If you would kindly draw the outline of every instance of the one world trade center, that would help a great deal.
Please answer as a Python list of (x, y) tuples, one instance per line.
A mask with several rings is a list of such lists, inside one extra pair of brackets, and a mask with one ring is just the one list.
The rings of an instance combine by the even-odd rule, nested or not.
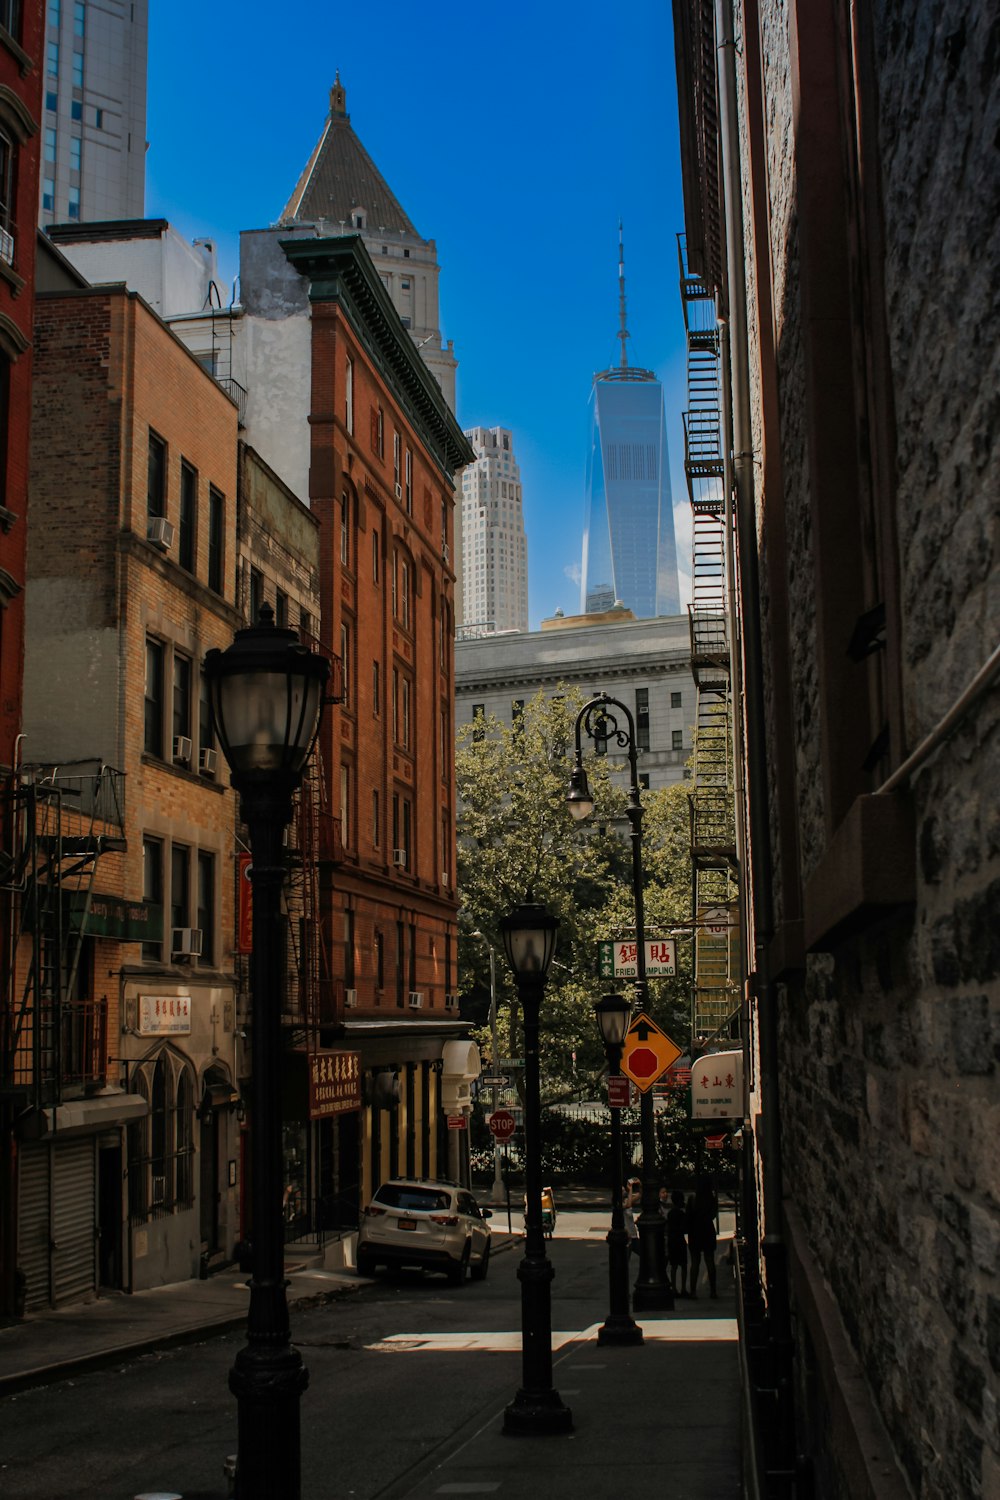
[(619, 225), (620, 245), (619, 271), (621, 360), (619, 366), (594, 375), (591, 403), (591, 440), (588, 452), (581, 608), (584, 613), (603, 612), (620, 602), (638, 618), (680, 614), (680, 607), (662, 387), (653, 372), (627, 364), (624, 275)]

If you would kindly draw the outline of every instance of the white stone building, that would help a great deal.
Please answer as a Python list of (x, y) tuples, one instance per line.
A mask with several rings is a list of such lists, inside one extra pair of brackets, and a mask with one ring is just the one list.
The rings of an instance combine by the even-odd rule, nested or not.
[(527, 544), (523, 524), (522, 489), (511, 433), (508, 429), (475, 427), (464, 432), (476, 454), (476, 461), (463, 471), (461, 484), (462, 552), (460, 573), (463, 623), (479, 635), (528, 630)]
[(43, 133), (40, 170), (39, 223), (44, 228), (61, 222), (100, 221), (140, 217), (144, 211), (148, 22), (148, 0), (47, 0)]
[[(540, 631), (489, 637), (461, 630), (456, 645), (456, 728), (491, 714), (508, 726), (540, 689), (549, 697), (576, 688), (586, 699), (603, 691), (625, 703), (635, 720), (640, 785), (655, 790), (687, 778), (687, 764), (692, 752), (696, 697), (690, 665), (690, 642), (687, 616), (680, 615), (637, 621), (628, 610), (616, 609), (601, 615), (560, 617), (544, 622)], [(626, 759), (609, 745), (609, 760)]]

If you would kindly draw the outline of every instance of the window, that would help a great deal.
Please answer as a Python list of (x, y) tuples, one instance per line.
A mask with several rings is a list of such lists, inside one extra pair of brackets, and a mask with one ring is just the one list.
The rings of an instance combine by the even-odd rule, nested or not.
[(373, 944), (374, 952), (375, 981), (377, 990), (382, 990), (384, 986), (384, 938), (382, 932), (376, 928), (374, 935), (374, 940)]
[(46, 110), (53, 112), (57, 112), (58, 108), (58, 95), (56, 91), (47, 89), (45, 97), (45, 104)]
[[(49, 0), (48, 9), (48, 24), (54, 28), (58, 29), (60, 22), (61, 0)], [(0, 8), (0, 12), (9, 8), (5, 6)], [(3, 24), (7, 25), (7, 21), (5, 19)], [(9, 25), (8, 30), (12, 29)]]
[(352, 633), (350, 622), (342, 621), (340, 642), (341, 648), (342, 682), (342, 703), (344, 707), (350, 707), (351, 699), (352, 673), (351, 661)]
[(398, 431), (394, 431), (393, 436), (393, 459), (394, 479), (397, 495), (401, 495), (401, 453), (402, 449), (401, 444), (401, 436)]
[(405, 482), (405, 506), (408, 514), (412, 514), (413, 490), (413, 457), (412, 452), (408, 447), (405, 452), (405, 464), (404, 468)]
[(347, 357), (346, 366), (345, 393), (345, 423), (347, 432), (353, 436), (354, 430), (354, 361)]
[(144, 751), (149, 754), (163, 758), (164, 698), (164, 647), (162, 643), (147, 637), (146, 644), (144, 706)]
[(71, 219), (80, 219), (80, 191), (79, 187), (71, 186), (68, 191), (68, 217)]
[(49, 177), (43, 178), (42, 201), (43, 211), (54, 212), (54, 179)]
[(207, 677), (202, 672), (200, 676), (198, 729), (199, 767), (203, 774), (214, 777), (215, 772), (206, 769), (204, 752), (214, 749), (214, 740), (212, 718)]
[(219, 594), (223, 594), (224, 564), (224, 496), (212, 486), (209, 493), (208, 568), (208, 587)]
[(523, 730), (524, 700), (516, 699), (512, 701), (512, 729), (515, 734), (521, 734)]
[[(143, 903), (148, 909), (150, 930), (162, 929), (163, 908), (163, 847), (161, 841), (151, 838), (143, 838)], [(162, 940), (152, 938), (143, 942), (141, 950), (143, 959), (158, 962), (162, 957)]]
[(380, 406), (371, 408), (371, 445), (373, 450), (380, 458), (384, 458), (384, 409)]
[(81, 38), (85, 35), (85, 5), (82, 0), (75, 0), (73, 11), (73, 32), (74, 36)]
[(670, 697), (670, 708), (682, 708), (682, 693), (678, 691), (679, 692), (671, 692)]
[(191, 738), (191, 709), (192, 663), (189, 657), (175, 651), (173, 655), (173, 680), (172, 731), (175, 741), (179, 737)]
[(683, 732), (680, 730), (674, 730), (671, 737), (672, 741), (672, 750), (678, 751), (683, 749)]
[(310, 613), (306, 608), (301, 608), (299, 617), (300, 621), (300, 633), (305, 636), (312, 636), (312, 618)]
[(401, 685), (401, 743), (405, 748), (409, 748), (411, 743), (410, 736), (411, 714), (411, 683), (404, 675)]
[(248, 615), (251, 625), (257, 625), (260, 610), (265, 601), (263, 573), (251, 565), (249, 579)]
[(83, 54), (75, 51), (72, 55), (72, 83), (74, 88), (82, 89), (83, 85), (83, 65), (84, 61)]
[(381, 837), (380, 814), (380, 795), (378, 789), (374, 789), (372, 793), (372, 841), (373, 845), (376, 849), (380, 847)]
[(102, 108), (95, 108), (94, 124), (95, 128), (99, 130), (103, 129), (103, 114), (104, 112)]
[(59, 46), (57, 42), (49, 42), (46, 49), (47, 65), (47, 74), (51, 77), (58, 77), (59, 69)]
[(275, 598), (275, 625), (280, 628), (288, 628), (288, 595), (282, 590), (276, 587)]
[(201, 953), (201, 963), (212, 964), (215, 960), (215, 859), (213, 854), (199, 850), (197, 858), (198, 879), (197, 902), (197, 926), (201, 931), (202, 936)]
[(44, 160), (48, 163), (56, 163), (57, 132), (55, 128), (46, 127), (44, 135)]
[(399, 735), (399, 670), (393, 667), (392, 682), (392, 730), (394, 743), (398, 743)]
[(640, 750), (649, 750), (650, 743), (649, 692), (648, 688), (636, 688), (635, 696), (636, 747)]
[(341, 834), (342, 843), (345, 848), (349, 847), (349, 837), (350, 829), (349, 818), (350, 772), (349, 766), (342, 764), (340, 768), (340, 812)]
[(133, 1091), (145, 1099), (149, 1111), (143, 1119), (128, 1127), (128, 1150), (129, 1216), (133, 1224), (164, 1217), (192, 1204), (194, 1197), (194, 1079), (191, 1067), (165, 1046), (158, 1055), (140, 1062), (133, 1075)]
[(197, 471), (189, 464), (182, 459), (178, 539), (178, 561), (181, 567), (192, 573), (195, 569), (196, 508), (197, 488)]
[(83, 109), (82, 102), (78, 100), (71, 100), (71, 119), (75, 122), (82, 122), (82, 115)]
[(472, 737), (474, 743), (482, 742), (485, 737), (485, 704), (474, 704), (472, 711), (473, 735)]
[(639, 773), (638, 778), (639, 787), (648, 791), (650, 784), (650, 777), (648, 773)]
[(350, 530), (349, 526), (350, 510), (349, 494), (345, 491), (341, 495), (340, 516), (340, 562), (346, 566), (350, 566)]
[(404, 1004), (405, 975), (404, 971), (405, 957), (405, 933), (403, 921), (399, 920), (396, 925), (396, 1006), (402, 1008)]
[(373, 583), (378, 585), (380, 580), (380, 534), (377, 528), (372, 533), (372, 573)]
[(171, 948), (173, 944), (172, 933), (174, 929), (184, 929), (190, 927), (190, 852), (186, 845), (175, 843), (171, 845), (170, 858), (170, 896)]
[(381, 691), (380, 664), (377, 660), (373, 660), (372, 667), (372, 692), (373, 714), (376, 717), (380, 717), (381, 711)]
[(82, 141), (80, 137), (70, 136), (70, 167), (72, 171), (80, 172), (81, 168), (81, 163)]
[(149, 431), (147, 477), (147, 515), (152, 519), (166, 516), (166, 445), (154, 432)]

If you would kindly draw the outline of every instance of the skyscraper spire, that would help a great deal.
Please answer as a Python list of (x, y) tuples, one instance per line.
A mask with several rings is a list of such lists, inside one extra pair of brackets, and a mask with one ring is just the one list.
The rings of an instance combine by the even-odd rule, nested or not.
[(630, 336), (626, 324), (626, 305), (624, 267), (623, 228), (621, 218), (619, 224), (619, 311), (620, 327), (617, 335), (621, 342), (620, 368), (624, 370), (628, 368), (627, 347), (627, 341)]

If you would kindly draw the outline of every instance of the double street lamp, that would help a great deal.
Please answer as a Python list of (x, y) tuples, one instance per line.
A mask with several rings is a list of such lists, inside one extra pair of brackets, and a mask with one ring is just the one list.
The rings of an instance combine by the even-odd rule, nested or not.
[(285, 1283), (280, 1074), (282, 1001), (287, 957), (280, 901), (285, 874), (282, 835), (292, 816), (292, 801), (318, 733), (330, 664), (300, 644), (294, 631), (274, 626), (271, 606), (263, 605), (256, 625), (239, 631), (228, 650), (207, 652), (205, 669), (215, 729), (241, 802), (241, 815), (248, 828), (252, 861), (253, 948), (251, 962), (252, 1044), (252, 1133), (253, 1247), (246, 1348), (237, 1353), (228, 1383), (238, 1402), (237, 1500), (300, 1500), (301, 1479), (299, 1401), (309, 1379), (299, 1351), (291, 1346)]
[(550, 1290), (554, 1272), (546, 1254), (542, 1218), (542, 1175), (540, 1141), (539, 1013), (547, 975), (555, 950), (558, 921), (542, 906), (529, 901), (500, 922), (504, 950), (515, 976), (522, 1013), (525, 1072), (525, 1252), (517, 1272), (522, 1291), (522, 1385), (504, 1413), (504, 1434), (541, 1434), (572, 1431), (572, 1415), (552, 1386), (551, 1309)]
[[(627, 751), (631, 781), (627, 809), (632, 847), (632, 882), (635, 918), (636, 953), (635, 1010), (644, 1011), (647, 1001), (642, 850), (642, 806), (638, 779), (636, 730), (632, 714), (626, 705), (602, 692), (583, 706), (577, 716), (575, 727), (575, 762), (566, 799), (572, 816), (579, 822), (591, 816), (594, 804), (583, 763), (582, 738), (583, 733), (604, 749), (610, 742)], [(640, 1127), (642, 1150), (642, 1201), (638, 1225), (640, 1244), (640, 1271), (632, 1293), (635, 1310), (672, 1310), (675, 1302), (666, 1272), (665, 1221), (659, 1210), (653, 1099), (648, 1090), (640, 1096)]]
[[(598, 1344), (634, 1345), (643, 1343), (643, 1333), (631, 1316), (629, 1306), (628, 1264), (630, 1237), (625, 1227), (623, 1203), (623, 1180), (620, 1107), (612, 1102), (610, 1107), (611, 1123), (612, 1176), (611, 1191), (612, 1223), (608, 1234), (610, 1299), (608, 1316), (598, 1332)], [(607, 995), (593, 1006), (607, 1057), (609, 1078), (621, 1076), (621, 1057), (630, 1017), (630, 1003), (621, 995)]]

